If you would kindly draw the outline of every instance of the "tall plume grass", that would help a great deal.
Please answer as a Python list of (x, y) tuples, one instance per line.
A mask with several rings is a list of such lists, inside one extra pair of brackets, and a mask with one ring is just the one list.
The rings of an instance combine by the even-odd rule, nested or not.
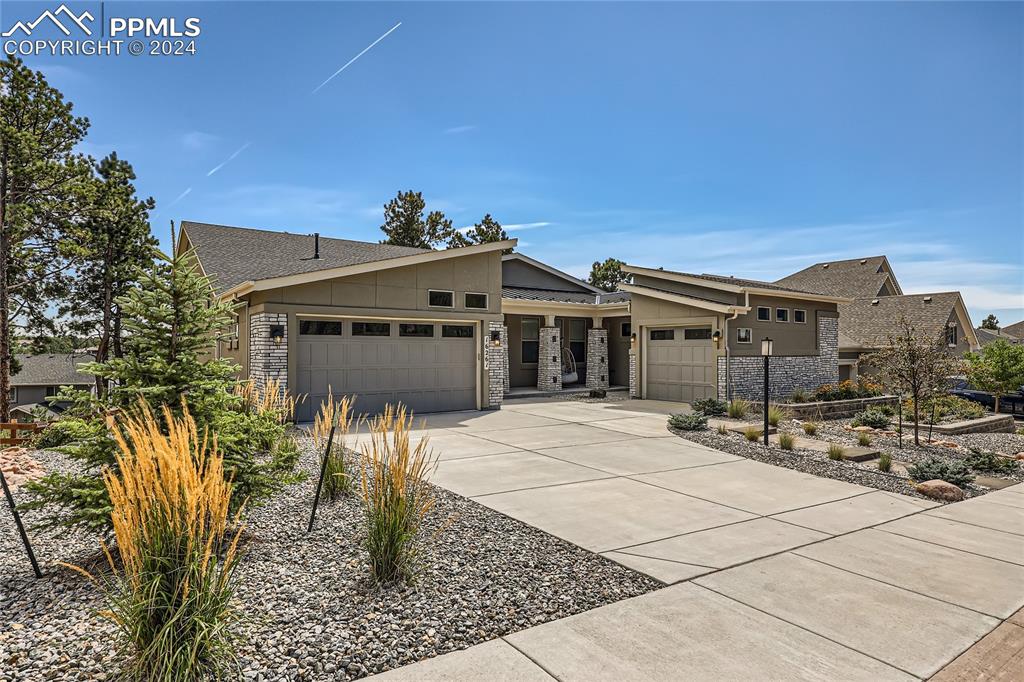
[(305, 398), (293, 396), (288, 392), (284, 382), (274, 378), (267, 380), (262, 392), (255, 382), (249, 381), (237, 383), (234, 389), (235, 395), (241, 398), (243, 408), (247, 411), (275, 417), (279, 423), (286, 423), (294, 420), (295, 407)]
[[(346, 445), (346, 438), (352, 428), (354, 399), (344, 395), (338, 402), (333, 397), (333, 393), (330, 389), (327, 398), (321, 405), (318, 413), (315, 417), (311, 433), (316, 449), (325, 453), (327, 461), (324, 473), (323, 492), (327, 500), (332, 501), (352, 492), (354, 479), (348, 469), (345, 457)], [(330, 454), (326, 452), (332, 424), (335, 428), (335, 446), (331, 448)]]
[(428, 439), (423, 437), (414, 448), (410, 446), (411, 415), (403, 404), (396, 408), (387, 404), (384, 412), (371, 420), (369, 426), (371, 442), (363, 446), (364, 459), (361, 492), (365, 504), (366, 548), (370, 557), (372, 575), (377, 582), (386, 583), (401, 580), (410, 582), (415, 578), (418, 554), (422, 541), (420, 534), (423, 520), (435, 504), (435, 495), (427, 480), (436, 466), (437, 458), (429, 448)]
[(104, 471), (104, 482), (111, 498), (113, 527), (120, 569), (105, 545), (104, 549), (114, 577), (106, 584), (109, 609), (104, 614), (118, 625), (122, 652), (126, 658), (125, 677), (133, 680), (182, 682), (229, 676), (235, 664), (233, 627), (239, 618), (231, 603), (234, 573), (239, 561), (238, 535), (226, 542), (233, 484), (226, 480), (215, 437), (209, 441), (197, 428), (186, 407), (179, 419), (165, 406), (162, 411), (165, 436), (158, 418), (144, 401), (137, 415), (124, 417), (114, 432), (117, 445), (117, 469)]

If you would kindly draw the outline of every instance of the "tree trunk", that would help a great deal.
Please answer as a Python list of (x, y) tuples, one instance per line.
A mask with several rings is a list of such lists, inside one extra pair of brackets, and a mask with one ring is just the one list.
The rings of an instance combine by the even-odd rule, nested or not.
[(998, 394), (994, 394), (994, 412), (995, 414), (999, 414), (1000, 401), (1000, 397)]
[(916, 394), (913, 399), (914, 411), (914, 438), (915, 446), (919, 446), (919, 402), (918, 397)]
[(11, 348), (11, 321), (9, 317), (10, 305), (9, 278), (10, 244), (9, 231), (7, 223), (7, 194), (8, 188), (7, 165), (7, 152), (4, 148), (0, 165), (0, 422), (10, 422)]

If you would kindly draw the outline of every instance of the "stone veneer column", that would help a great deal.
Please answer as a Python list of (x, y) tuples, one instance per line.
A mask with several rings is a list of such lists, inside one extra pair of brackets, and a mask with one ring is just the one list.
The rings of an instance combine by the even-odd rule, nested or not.
[(628, 352), (628, 364), (629, 386), (629, 395), (634, 398), (640, 398), (639, 378), (637, 370), (637, 357), (635, 349), (630, 348)]
[[(287, 313), (258, 313), (250, 316), (249, 329), (249, 374), (261, 396), (269, 380), (275, 379), (279, 381), (282, 391), (288, 389), (288, 364)], [(272, 325), (282, 325), (284, 335), (280, 344), (275, 343), (270, 335)]]
[(540, 391), (560, 391), (562, 387), (561, 340), (559, 327), (541, 327), (539, 335), (538, 380), (537, 386)]
[(592, 390), (609, 388), (608, 349), (608, 330), (596, 327), (588, 330), (586, 355), (587, 363), (586, 387)]
[(510, 390), (510, 373), (509, 360), (510, 350), (508, 346), (509, 341), (508, 334), (508, 327), (503, 325), (501, 328), (501, 341), (502, 345), (505, 349), (503, 364), (504, 364), (504, 392), (507, 394)]
[[(498, 408), (502, 404), (508, 378), (508, 355), (507, 332), (506, 328), (502, 326), (501, 322), (490, 322), (487, 335), (484, 340), (485, 346), (485, 354), (488, 378), (488, 402), (487, 407)], [(500, 345), (496, 348), (491, 340), (491, 335), (497, 331), (500, 335)]]

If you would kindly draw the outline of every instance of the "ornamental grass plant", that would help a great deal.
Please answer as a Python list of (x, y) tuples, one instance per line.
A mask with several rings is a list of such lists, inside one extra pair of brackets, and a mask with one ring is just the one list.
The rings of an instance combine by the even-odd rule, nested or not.
[(730, 418), (741, 419), (746, 416), (750, 408), (750, 402), (741, 398), (736, 398), (729, 402), (727, 409), (727, 414)]
[(428, 480), (437, 465), (437, 457), (429, 447), (428, 438), (423, 436), (415, 446), (410, 445), (410, 433), (413, 416), (403, 404), (386, 406), (384, 412), (371, 420), (369, 426), (371, 442), (363, 445), (364, 460), (361, 487), (361, 493), (365, 506), (365, 546), (369, 554), (372, 576), (377, 583), (413, 582), (417, 571), (417, 560), (424, 541), (421, 535), (423, 521), (435, 504), (435, 494)]
[[(346, 438), (352, 428), (353, 416), (352, 406), (355, 401), (347, 395), (336, 401), (330, 388), (327, 398), (321, 405), (318, 413), (315, 417), (311, 433), (316, 449), (324, 453), (327, 458), (326, 467), (324, 471), (323, 494), (329, 502), (351, 494), (354, 487), (353, 474), (349, 471), (346, 459)], [(334, 440), (335, 444), (327, 454), (327, 447), (332, 425), (335, 427)]]
[(164, 406), (161, 421), (144, 401), (135, 416), (125, 416), (113, 431), (117, 447), (117, 468), (104, 471), (104, 482), (110, 497), (117, 558), (103, 545), (113, 576), (103, 582), (109, 607), (103, 614), (118, 626), (119, 648), (124, 660), (123, 678), (150, 682), (185, 682), (227, 677), (235, 673), (234, 631), (239, 615), (231, 603), (239, 556), (239, 533), (227, 540), (233, 483), (226, 479), (215, 439), (199, 432), (186, 406), (178, 417)]
[(768, 421), (770, 426), (777, 427), (782, 420), (786, 417), (786, 413), (784, 409), (778, 405), (774, 404), (770, 404), (768, 408)]

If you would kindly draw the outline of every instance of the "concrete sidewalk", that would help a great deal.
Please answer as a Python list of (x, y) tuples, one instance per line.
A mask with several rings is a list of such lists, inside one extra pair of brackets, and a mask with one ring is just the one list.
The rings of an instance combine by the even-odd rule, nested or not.
[(435, 447), (452, 433), (481, 440), (492, 453), (443, 458), (436, 482), (512, 516), (662, 580), (666, 588), (384, 674), (388, 680), (501, 679), (764, 679), (853, 680), (922, 679), (934, 674), (1024, 606), (1024, 484), (953, 505), (943, 506), (770, 466), (689, 444), (664, 431), (666, 406), (634, 401), (619, 404), (527, 403), (507, 406), (500, 412), (464, 418), (449, 414), (427, 419)]

